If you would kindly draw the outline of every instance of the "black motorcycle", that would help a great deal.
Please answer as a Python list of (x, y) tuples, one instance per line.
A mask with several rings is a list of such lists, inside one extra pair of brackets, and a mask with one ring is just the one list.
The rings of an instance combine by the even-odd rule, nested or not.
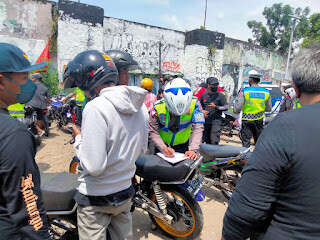
[[(203, 200), (204, 196), (201, 189), (203, 178), (197, 173), (202, 160), (202, 156), (197, 161), (185, 160), (179, 163), (172, 165), (159, 157), (152, 155), (147, 155), (136, 160), (136, 175), (132, 180), (135, 191), (135, 195), (132, 200), (132, 212), (137, 208), (147, 211), (153, 223), (171, 238), (180, 239), (193, 239), (197, 238), (202, 230), (203, 224), (203, 217), (201, 209), (197, 201)], [(45, 205), (51, 226), (51, 234), (54, 239), (74, 240), (78, 239), (76, 215), (77, 205), (73, 199), (74, 192), (77, 185), (77, 175), (65, 173), (51, 174), (42, 174), (42, 192)]]
[(228, 136), (228, 137), (232, 137), (235, 135), (239, 135), (240, 130), (239, 127), (236, 126), (236, 120), (237, 122), (239, 118), (239, 114), (237, 114), (230, 112), (224, 111), (222, 117), (222, 134), (224, 134)]
[(28, 129), (32, 134), (34, 136), (35, 142), (37, 146), (40, 146), (41, 143), (41, 139), (39, 135), (36, 127), (37, 123), (37, 115), (35, 110), (30, 106), (26, 105), (25, 108), (25, 113), (24, 122), (26, 125)]
[(240, 179), (242, 170), (244, 166), (247, 162), (250, 152), (250, 148), (241, 147), (228, 145), (220, 145), (200, 144), (200, 152), (203, 157), (203, 162), (200, 168), (200, 172), (205, 178), (205, 184), (209, 187), (214, 186), (222, 191), (222, 192), (227, 199), (230, 199), (231, 195), (235, 188), (237, 181)]

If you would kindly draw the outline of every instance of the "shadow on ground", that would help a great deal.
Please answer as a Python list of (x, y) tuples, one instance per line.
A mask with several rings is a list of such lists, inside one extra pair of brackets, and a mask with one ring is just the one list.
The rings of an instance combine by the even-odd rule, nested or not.
[(43, 172), (51, 168), (51, 165), (47, 163), (45, 163), (41, 162), (37, 164), (40, 170), (40, 172)]
[(212, 186), (212, 187), (203, 186), (202, 189), (205, 193), (206, 198), (205, 199), (206, 202), (217, 201), (221, 203), (226, 204), (228, 202), (227, 200), (221, 192), (220, 190)]

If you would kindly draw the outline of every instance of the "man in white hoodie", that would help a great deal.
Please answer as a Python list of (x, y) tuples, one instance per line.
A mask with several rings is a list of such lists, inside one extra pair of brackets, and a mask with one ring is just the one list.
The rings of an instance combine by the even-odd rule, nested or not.
[(135, 173), (135, 160), (147, 150), (148, 133), (147, 126), (148, 116), (146, 109), (142, 107), (147, 91), (138, 87), (118, 86), (118, 72), (110, 56), (95, 50), (90, 50), (78, 54), (68, 65), (64, 75), (65, 88), (78, 87), (85, 91), (86, 95), (92, 99), (86, 106), (83, 113), (81, 132), (74, 127), (76, 153), (80, 160), (82, 170), (78, 180), (80, 184), (75, 199), (78, 204), (78, 227), (80, 240), (105, 240), (108, 229), (112, 240), (132, 239), (132, 223), (130, 209), (134, 190), (132, 186), (132, 178)]

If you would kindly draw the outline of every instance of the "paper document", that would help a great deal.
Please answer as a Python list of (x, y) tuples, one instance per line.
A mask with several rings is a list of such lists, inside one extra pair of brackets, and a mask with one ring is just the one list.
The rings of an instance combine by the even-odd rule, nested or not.
[(189, 157), (184, 156), (184, 153), (175, 152), (174, 155), (174, 157), (170, 158), (169, 157), (165, 157), (165, 155), (161, 153), (157, 153), (158, 156), (170, 163), (175, 164), (184, 160), (188, 158)]

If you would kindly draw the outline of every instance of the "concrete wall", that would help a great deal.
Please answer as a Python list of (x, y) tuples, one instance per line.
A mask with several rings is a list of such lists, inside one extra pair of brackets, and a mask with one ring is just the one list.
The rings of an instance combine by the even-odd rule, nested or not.
[(180, 72), (184, 53), (184, 44), (185, 36), (184, 32), (180, 32), (163, 28), (155, 27), (128, 21), (106, 17), (104, 20), (104, 50), (115, 49), (120, 49), (129, 52), (138, 62), (143, 72), (150, 74), (159, 74), (159, 61), (161, 61), (161, 66), (164, 73), (171, 73)]
[(74, 2), (62, 1), (59, 4), (58, 36), (58, 69), (60, 80), (62, 80), (63, 73), (68, 62), (74, 58), (79, 53), (85, 50), (94, 49), (101, 51), (103, 50), (103, 9), (98, 7), (88, 5)]
[[(132, 75), (132, 84), (138, 84), (140, 79), (147, 74), (157, 81), (159, 73), (166, 74), (182, 74), (191, 81), (194, 87), (211, 76), (217, 77), (226, 91), (231, 95), (236, 93), (240, 86), (247, 80), (249, 71), (255, 69), (262, 73), (265, 81), (281, 81), (284, 75), (285, 63), (285, 57), (276, 53), (248, 43), (230, 38), (226, 38), (224, 34), (205, 30), (194, 30), (187, 33), (104, 16), (104, 12), (102, 8), (71, 1), (60, 0), (58, 4), (59, 13), (57, 42), (58, 48), (57, 58), (60, 81), (67, 63), (79, 53), (88, 49), (106, 50), (113, 49), (118, 49), (130, 52), (141, 66), (142, 73)], [(1, 0), (0, 5), (0, 41), (15, 43), (26, 52), (33, 63), (43, 50), (50, 34), (52, 18), (51, 11), (53, 3), (45, 3), (28, 0)]]
[(50, 35), (52, 19), (52, 4), (32, 1), (12, 0), (0, 0), (0, 41), (14, 44), (20, 47), (28, 55), (30, 62), (35, 62), (45, 47)]
[(235, 82), (238, 78), (238, 87), (240, 87), (242, 83), (248, 81), (248, 75), (251, 70), (255, 70), (259, 72), (263, 75), (263, 81), (270, 81), (277, 82), (281, 81), (284, 77), (284, 71), (286, 62), (286, 58), (282, 56), (277, 53), (258, 46), (252, 45), (246, 42), (229, 38), (226, 38), (224, 48), (223, 69), (222, 67), (223, 74), (223, 78), (233, 78)]

